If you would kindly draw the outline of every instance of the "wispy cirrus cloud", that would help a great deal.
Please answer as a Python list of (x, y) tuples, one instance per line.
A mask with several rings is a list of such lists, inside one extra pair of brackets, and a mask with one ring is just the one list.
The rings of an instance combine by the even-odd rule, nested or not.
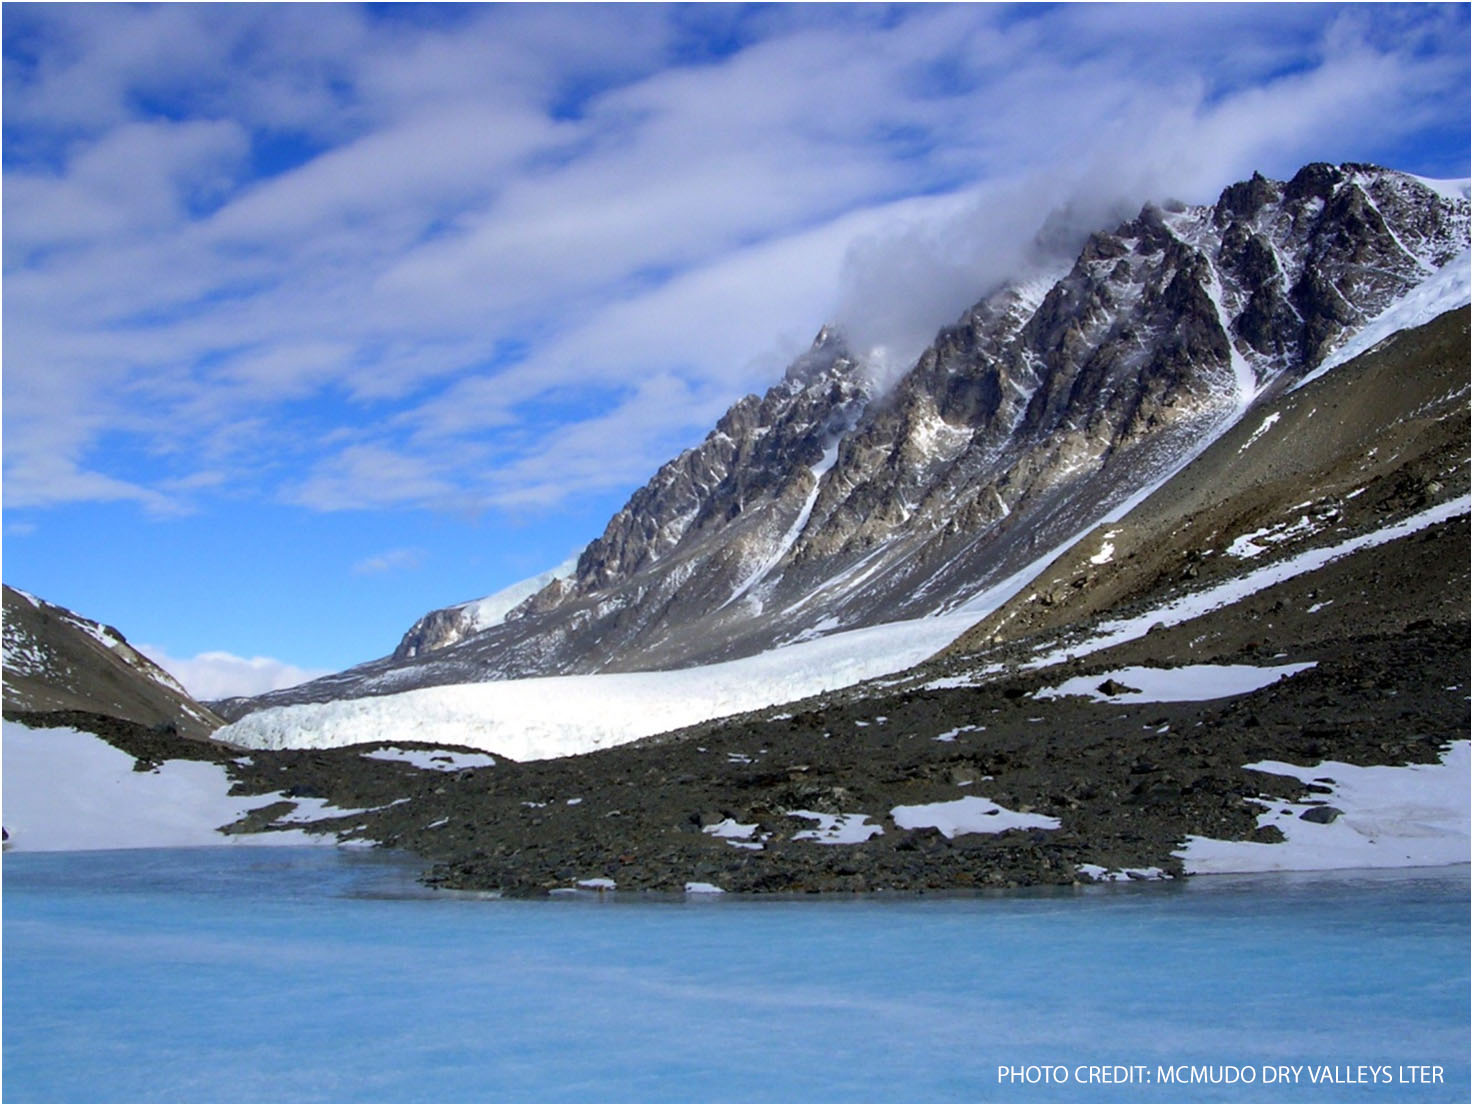
[(1311, 158), (1386, 157), (1415, 148), (1415, 136), (1462, 134), (1444, 170), (1466, 173), (1468, 19), (1455, 8), (981, 6), (720, 8), (537, 5), (384, 10), (343, 5), (76, 7), (37, 5), (8, 9), (5, 30), (5, 482), (10, 507), (125, 499), (155, 514), (267, 499), (329, 512), (413, 505), (464, 511), (524, 508), (632, 486), (744, 391), (764, 387), (821, 323), (840, 316), (864, 342), (907, 353), (1030, 255), (1034, 230), (1049, 212), (1071, 204), (1080, 224), (1166, 190), (1196, 200), (1255, 168), (1282, 173)]
[(414, 570), (424, 563), (426, 551), (419, 548), (396, 548), (363, 558), (352, 566), (351, 571), (354, 575), (365, 576), (381, 575), (399, 571)]

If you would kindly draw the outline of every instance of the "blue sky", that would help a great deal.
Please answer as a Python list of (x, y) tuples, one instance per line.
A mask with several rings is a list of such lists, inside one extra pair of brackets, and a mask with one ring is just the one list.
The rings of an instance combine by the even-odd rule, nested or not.
[(770, 384), (827, 320), (902, 366), (935, 330), (1028, 259), (1029, 240), (1051, 211), (1085, 227), (1155, 198), (1203, 201), (1255, 169), (1283, 177), (1308, 160), (1368, 160), (1437, 178), (1469, 175), (1469, 8), (1465, 5), (768, 5), (4, 5), (4, 580), (108, 623), (168, 659), (200, 695), (216, 695), (382, 656), (425, 610), (490, 593), (574, 554), (666, 458), (698, 442), (731, 401)]

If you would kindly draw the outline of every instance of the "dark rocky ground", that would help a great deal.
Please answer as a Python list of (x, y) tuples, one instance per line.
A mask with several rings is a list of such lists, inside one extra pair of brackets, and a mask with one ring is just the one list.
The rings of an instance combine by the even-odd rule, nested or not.
[[(165, 729), (77, 713), (13, 715), (32, 725), (71, 725), (94, 731), (138, 758), (140, 770), (181, 754), (226, 764), (239, 794), (285, 794), (232, 830), (268, 832), (298, 797), (321, 796), (354, 813), (316, 823), (316, 829), (411, 851), (426, 859), (428, 883), (534, 896), (587, 879), (608, 877), (622, 890), (678, 891), (693, 879), (735, 892), (918, 891), (1068, 883), (1082, 879), (1078, 864), (1181, 871), (1172, 853), (1188, 834), (1268, 840), (1256, 827), (1254, 795), (1313, 800), (1298, 781), (1243, 769), (1264, 758), (1311, 764), (1329, 758), (1364, 764), (1428, 762), (1469, 731), (1468, 521), (1466, 516), (1389, 545), (1356, 554), (1205, 617), (1053, 668), (1003, 672), (973, 686), (927, 687), (976, 670), (978, 656), (955, 653), (868, 686), (576, 757), (440, 773), (363, 757), (368, 748), (237, 753), (182, 740)], [(1285, 664), (1313, 660), (1317, 667), (1252, 694), (1209, 702), (1130, 705), (1032, 696), (1073, 674), (1101, 674), (1127, 664), (1234, 663)], [(888, 815), (893, 806), (950, 800), (971, 794), (1060, 819), (1060, 828), (945, 837), (935, 830), (900, 830)], [(815, 823), (786, 813), (795, 810), (864, 814), (884, 832), (861, 845), (831, 845), (794, 837)], [(758, 826), (762, 850), (740, 848), (701, 829), (726, 818)]]
[[(1428, 564), (1451, 556), (1466, 576), (1467, 525), (1465, 521), (1327, 569), (1260, 594), (1238, 608), (1060, 667), (1002, 677), (976, 687), (896, 689), (752, 717), (720, 722), (588, 756), (490, 769), (456, 781), (421, 809), (409, 803), (393, 810), (395, 842), (436, 860), (431, 882), (532, 895), (590, 877), (609, 876), (622, 888), (678, 890), (686, 879), (708, 881), (731, 891), (923, 890), (1075, 882), (1079, 864), (1181, 871), (1171, 854), (1188, 834), (1259, 841), (1252, 796), (1313, 799), (1298, 781), (1245, 770), (1242, 765), (1270, 758), (1309, 765), (1328, 758), (1369, 765), (1431, 762), (1448, 742), (1468, 736), (1468, 631), (1466, 605), (1444, 613), (1439, 576)], [(1222, 638), (1223, 649), (1200, 639), (1190, 652), (1192, 662), (1280, 664), (1313, 659), (1318, 667), (1255, 693), (1212, 702), (1125, 706), (1074, 699), (1038, 700), (1032, 694), (1069, 676), (1161, 660), (1200, 638)], [(886, 815), (896, 805), (942, 801), (982, 794), (1009, 809), (1057, 816), (1061, 828), (944, 837), (934, 830), (900, 831)], [(1346, 601), (1335, 628), (1314, 626), (1306, 610), (1331, 588), (1345, 596), (1358, 585), (1380, 601), (1394, 587), (1404, 624), (1356, 633), (1356, 603)], [(863, 811), (885, 831), (862, 845), (828, 845), (792, 838), (814, 823), (783, 813), (795, 809), (839, 813)], [(771, 834), (762, 851), (741, 849), (699, 830), (726, 817)], [(933, 664), (922, 675), (935, 680), (956, 666)], [(1314, 629), (1315, 645), (1296, 645), (1297, 631)], [(967, 726), (948, 743), (935, 736)]]

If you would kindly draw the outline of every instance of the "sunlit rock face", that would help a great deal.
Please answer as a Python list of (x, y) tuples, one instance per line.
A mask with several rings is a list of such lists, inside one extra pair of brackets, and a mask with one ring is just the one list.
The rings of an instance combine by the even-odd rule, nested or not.
[(1300, 380), (1364, 325), (1468, 248), (1469, 201), (1408, 176), (1370, 166), (1314, 164), (1283, 183), (1256, 176), (1226, 188), (1212, 206), (1146, 205), (1135, 218), (1090, 236), (1066, 271), (1038, 274), (990, 290), (886, 389), (838, 329), (825, 328), (775, 387), (735, 403), (701, 444), (664, 465), (583, 551), (572, 574), (553, 580), (489, 627), (468, 618), (465, 604), (422, 617), (390, 658), (254, 701), (255, 706), (379, 693), (426, 685), (527, 675), (678, 667), (735, 657), (838, 630), (947, 611), (1014, 574), (1176, 469), (1240, 416), (1252, 398)]

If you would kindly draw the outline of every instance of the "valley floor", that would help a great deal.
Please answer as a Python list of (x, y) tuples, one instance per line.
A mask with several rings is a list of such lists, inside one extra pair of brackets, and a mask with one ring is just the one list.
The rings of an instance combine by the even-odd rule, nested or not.
[[(221, 764), (239, 809), (230, 830), (249, 842), (300, 831), (410, 850), (430, 863), (429, 883), (533, 897), (563, 888), (729, 892), (918, 891), (1189, 875), (1192, 871), (1434, 864), (1468, 861), (1468, 517), (1465, 513), (1249, 593), (1208, 616), (1157, 625), (1082, 656), (1030, 669), (1022, 658), (1049, 655), (1040, 643), (1010, 643), (993, 654), (951, 655), (859, 687), (578, 756), (519, 763), (482, 754), (415, 746), (413, 732), (377, 747), (193, 753)], [(140, 727), (87, 717), (35, 716), (21, 722), (95, 729), (149, 768), (172, 765), (182, 743)], [(1414, 765), (1395, 776), (1375, 776), (1366, 766)], [(1159, 689), (1152, 668), (1186, 690)]]

